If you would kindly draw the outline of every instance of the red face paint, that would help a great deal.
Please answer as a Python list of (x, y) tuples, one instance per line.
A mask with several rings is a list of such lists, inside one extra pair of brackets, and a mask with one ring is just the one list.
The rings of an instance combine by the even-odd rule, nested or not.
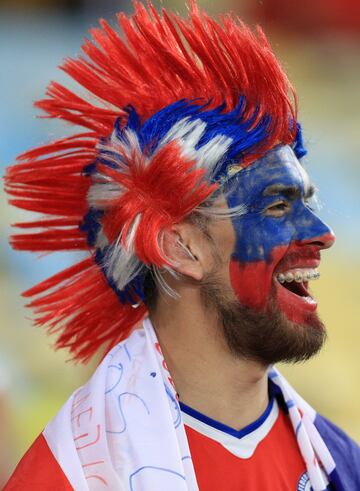
[(317, 303), (308, 290), (308, 275), (315, 278), (320, 259), (320, 250), (331, 246), (335, 240), (331, 229), (315, 215), (308, 205), (309, 186), (308, 177), (289, 147), (280, 146), (236, 176), (236, 185), (228, 200), (230, 208), (243, 203), (249, 211), (245, 214), (232, 219), (236, 235), (236, 245), (230, 261), (230, 280), (234, 291), (241, 304), (260, 311), (266, 311), (272, 300), (290, 321), (304, 324), (316, 311)]

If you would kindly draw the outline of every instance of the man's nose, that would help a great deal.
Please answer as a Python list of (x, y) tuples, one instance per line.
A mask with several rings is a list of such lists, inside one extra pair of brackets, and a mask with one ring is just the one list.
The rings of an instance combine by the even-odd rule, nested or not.
[(299, 244), (304, 245), (317, 245), (321, 249), (325, 249), (329, 248), (334, 244), (335, 240), (335, 235), (332, 229), (316, 215), (312, 211), (308, 210), (308, 215), (305, 220), (303, 224), (302, 230), (299, 230), (296, 238)]
[(302, 245), (316, 245), (321, 249), (325, 249), (329, 248), (334, 244), (335, 240), (335, 235), (333, 231), (329, 228), (328, 232), (320, 236), (313, 237), (301, 240), (298, 242)]

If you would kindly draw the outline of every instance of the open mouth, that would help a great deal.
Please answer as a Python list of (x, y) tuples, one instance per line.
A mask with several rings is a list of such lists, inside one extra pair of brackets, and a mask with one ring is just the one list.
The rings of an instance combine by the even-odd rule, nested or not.
[(321, 276), (317, 269), (312, 269), (308, 268), (304, 269), (296, 268), (298, 269), (292, 269), (276, 274), (276, 278), (278, 283), (291, 294), (303, 298), (303, 300), (311, 303), (315, 301), (311, 295), (308, 288), (309, 281), (317, 279)]
[(308, 287), (308, 282), (298, 283), (294, 282), (289, 283), (285, 283), (281, 285), (292, 293), (299, 296), (304, 297), (310, 296), (309, 295), (309, 293), (307, 289)]

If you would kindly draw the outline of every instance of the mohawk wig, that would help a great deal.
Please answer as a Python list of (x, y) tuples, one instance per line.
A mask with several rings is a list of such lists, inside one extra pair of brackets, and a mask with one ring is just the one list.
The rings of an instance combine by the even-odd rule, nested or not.
[(83, 250), (90, 254), (86, 259), (25, 292), (24, 297), (34, 297), (29, 305), (36, 311), (36, 325), (44, 325), (58, 334), (56, 346), (69, 348), (75, 359), (88, 360), (103, 344), (106, 351), (126, 336), (147, 313), (143, 300), (144, 277), (149, 267), (171, 267), (162, 251), (162, 235), (171, 225), (182, 220), (212, 196), (231, 164), (248, 165), (278, 143), (293, 144), (299, 158), (304, 154), (296, 118), (296, 98), (293, 90), (260, 28), (254, 33), (238, 19), (224, 15), (218, 23), (192, 3), (187, 21), (165, 10), (159, 15), (150, 3), (146, 9), (135, 1), (135, 14), (128, 19), (122, 12), (118, 14), (119, 34), (102, 19), (99, 28), (91, 29), (92, 40), (86, 40), (82, 48), (84, 55), (66, 61), (61, 68), (88, 92), (82, 98), (56, 82), (50, 83), (46, 98), (35, 104), (48, 115), (84, 127), (85, 131), (29, 151), (19, 156), (17, 164), (7, 169), (6, 189), (14, 206), (46, 215), (32, 222), (15, 225), (30, 232), (13, 236), (10, 241), (15, 249), (33, 251)]

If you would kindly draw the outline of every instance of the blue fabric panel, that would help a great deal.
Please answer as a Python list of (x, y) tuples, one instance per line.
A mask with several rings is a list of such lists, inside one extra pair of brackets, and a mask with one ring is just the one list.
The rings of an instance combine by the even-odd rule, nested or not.
[(328, 448), (336, 464), (336, 467), (329, 477), (334, 490), (339, 491), (360, 491), (360, 446), (352, 440), (349, 436), (334, 424), (322, 416), (318, 414), (315, 419), (315, 425)]

